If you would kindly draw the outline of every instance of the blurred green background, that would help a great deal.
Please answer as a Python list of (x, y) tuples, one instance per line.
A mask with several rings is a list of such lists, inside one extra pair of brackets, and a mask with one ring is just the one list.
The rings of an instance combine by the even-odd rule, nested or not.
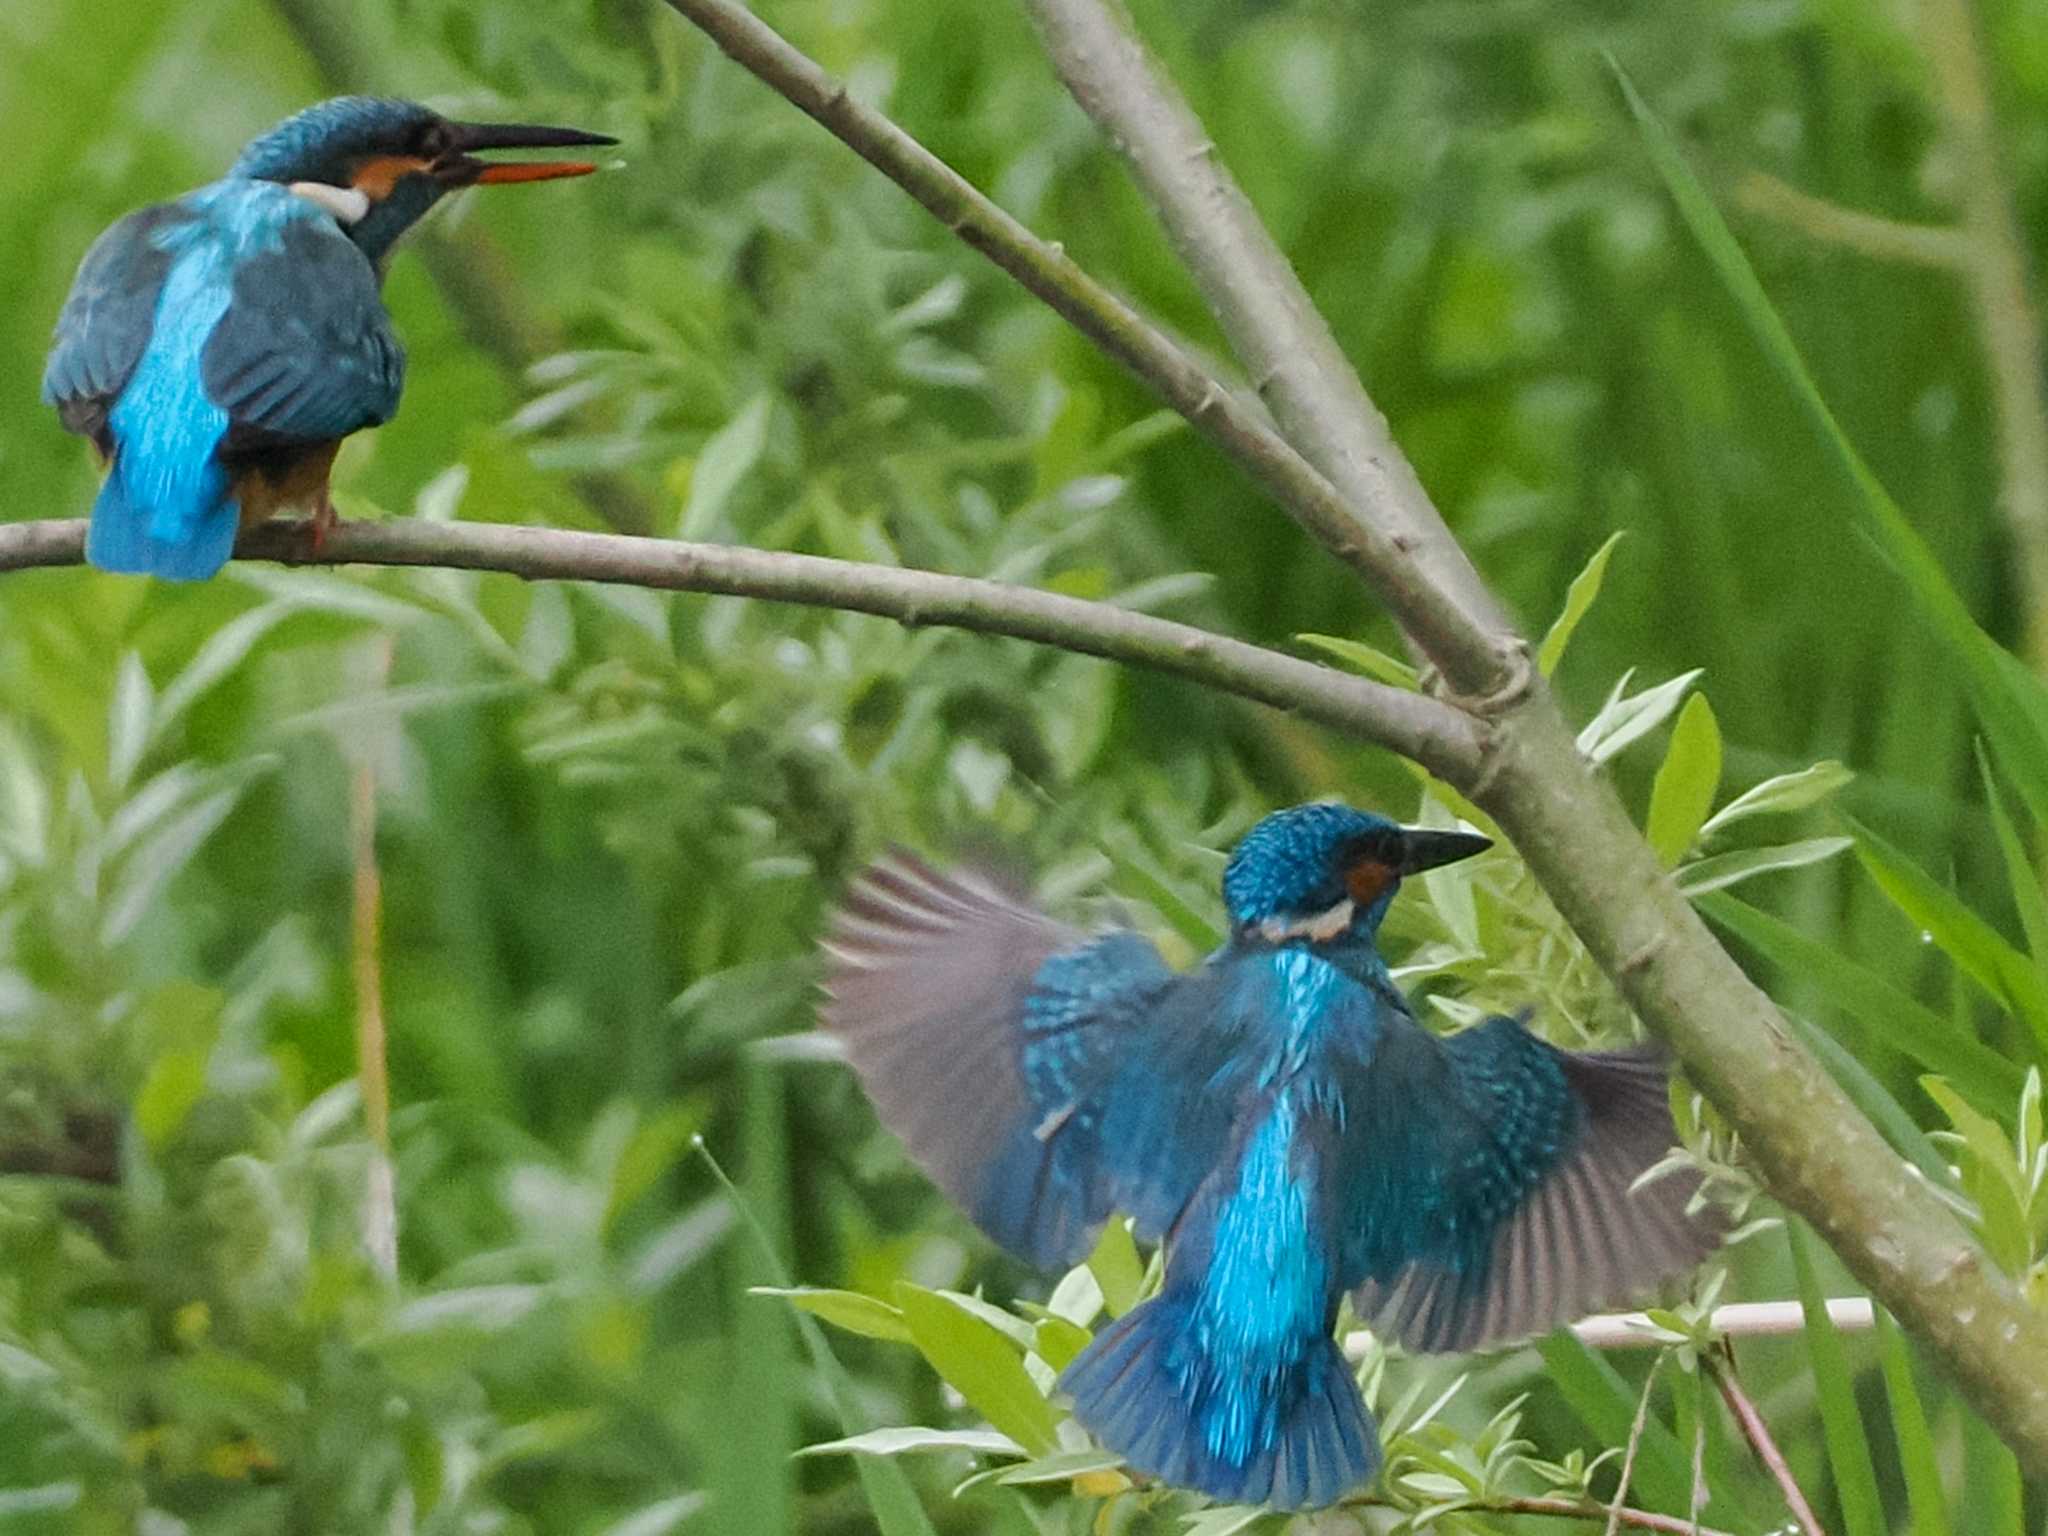
[[(797, 1280), (886, 1294), (895, 1281), (1043, 1297), (937, 1201), (810, 1040), (811, 941), (833, 892), (882, 841), (1003, 844), (1068, 904), (1108, 897), (1186, 958), (1215, 919), (1220, 850), (1265, 808), (1329, 793), (1411, 815), (1418, 787), (1401, 764), (1276, 715), (1088, 660), (856, 617), (441, 573), (236, 570), (196, 589), (54, 570), (0, 581), (0, 1532), (862, 1532), (878, 1517), (846, 1458), (789, 1459), (844, 1426), (969, 1420), (913, 1351), (837, 1333), (847, 1395), (835, 1403), (780, 1304), (744, 1294), (773, 1275), (689, 1143), (703, 1134)], [(2005, 308), (2048, 227), (2048, 13), (2024, 0), (1666, 0), (1147, 0), (1138, 16), (1307, 282), (1447, 517), (1514, 610), (1540, 631), (1596, 548), (1624, 532), (1559, 681), (1581, 719), (1633, 668), (1636, 688), (1699, 667), (1725, 743), (1725, 792), (1833, 758), (1857, 773), (1834, 803), (2011, 939), (2023, 930), (1954, 672), (1852, 521), (1838, 480), (1670, 209), (1602, 57), (1610, 49), (1694, 156), (1846, 426), (1993, 635), (2032, 655), (2048, 494), (2035, 317)], [(574, 123), (619, 135), (618, 166), (585, 182), (472, 196), (400, 251), (386, 293), (411, 359), (402, 414), (340, 459), (344, 516), (451, 516), (724, 540), (1026, 580), (1298, 649), (1304, 631), (1398, 644), (1350, 580), (1210, 449), (830, 138), (653, 3), (489, 0), (12, 1), (0, 10), (0, 517), (83, 516), (95, 483), (87, 450), (35, 402), (48, 331), (83, 248), (117, 214), (205, 181), (271, 121), (336, 90), (415, 96), (454, 114)], [(906, 0), (772, 0), (761, 13), (1024, 220), (1216, 358), (1224, 345), (1119, 165), (1064, 96), (1015, 9)], [(1744, 1345), (1743, 1370), (1830, 1530), (2031, 1530), (2012, 1463), (1930, 1376), (1924, 1441), (1951, 1506), (1926, 1516), (1902, 1482), (1878, 1351), (1852, 1339), (1841, 1386), (1876, 1449), (1875, 1516), (1821, 1433), (1829, 1384), (1797, 1343)], [(1853, 860), (1761, 877), (1741, 893), (2025, 1069), (2040, 1049)], [(399, 1235), (397, 1284), (379, 1277), (360, 1239), (372, 1144), (356, 1091), (355, 787), (374, 783)], [(1575, 1044), (1620, 1022), (1539, 899), (1503, 860), (1479, 909), (1492, 961), (1440, 965), (1447, 987), (1499, 1005), (1540, 996)], [(1486, 1362), (1446, 1415), (1456, 1453), (1516, 1394), (1541, 1458), (1619, 1445), (1648, 1354), (1608, 1380), (1525, 1350)], [(1177, 1529), (1173, 1507), (991, 1489), (947, 1499), (966, 1459), (902, 1461), (943, 1532)], [(1654, 1399), (1681, 1469), (1704, 1419), (1724, 1528), (1765, 1531), (1784, 1513), (1694, 1376), (1668, 1371)], [(1762, 976), (1839, 1040), (1914, 1121), (1947, 1125), (1907, 1059), (1811, 967)], [(1932, 265), (1778, 186), (1867, 214), (1958, 231)], [(1783, 1236), (1745, 1244), (1725, 1300), (1793, 1295)], [(1613, 765), (1638, 807), (1659, 761), (1655, 738)], [(1406, 937), (1424, 946), (1458, 925), (1434, 889)], [(1820, 806), (1783, 825), (1784, 840), (1842, 830)], [(1976, 63), (1992, 117), (1974, 120), (1956, 69)], [(1560, 1529), (1467, 1513), (1437, 1529)], [(1446, 1388), (1459, 1362), (1393, 1369)]]

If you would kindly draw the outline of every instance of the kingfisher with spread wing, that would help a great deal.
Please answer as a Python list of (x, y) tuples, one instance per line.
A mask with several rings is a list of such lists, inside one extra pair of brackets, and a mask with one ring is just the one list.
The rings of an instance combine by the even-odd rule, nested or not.
[(1449, 1352), (1528, 1337), (1686, 1271), (1719, 1241), (1714, 1225), (1687, 1213), (1698, 1180), (1683, 1174), (1635, 1184), (1674, 1144), (1666, 1057), (1654, 1047), (1574, 1054), (1554, 1048), (1505, 1016), (1442, 1038), (1418, 1023), (1376, 947), (1377, 930), (1404, 876), (1482, 852), (1488, 840), (1468, 833), (1410, 828), (1337, 804), (1311, 804), (1269, 815), (1240, 842), (1223, 874), (1230, 938), (1195, 971), (1178, 974), (1134, 931), (1089, 936), (1055, 922), (981, 872), (942, 873), (902, 852), (881, 860), (854, 885), (828, 936), (826, 1028), (839, 1037), (881, 1116), (926, 1171), (1000, 1245), (1040, 1267), (1078, 1263), (1114, 1211), (1168, 1250), (1161, 1291), (1102, 1330), (1060, 1378), (1079, 1422), (1137, 1471), (1223, 1499), (1290, 1509), (1324, 1507), (1372, 1478), (1382, 1459), (1376, 1432), (1333, 1335), (1340, 1301), (1409, 1349)]
[(561, 127), (454, 122), (411, 102), (350, 95), (309, 107), (249, 143), (224, 179), (117, 221), (90, 247), (59, 317), (42, 390), (67, 429), (91, 439), (109, 470), (90, 519), (86, 557), (102, 569), (188, 580), (212, 576), (226, 562), (238, 531), (289, 505), (312, 509), (316, 540), (334, 520), (327, 479), (341, 440), (394, 415), (403, 385), (404, 357), (379, 292), (393, 243), (445, 195), (461, 187), (573, 177), (596, 169), (584, 161), (487, 162), (479, 150), (613, 144), (610, 137)]

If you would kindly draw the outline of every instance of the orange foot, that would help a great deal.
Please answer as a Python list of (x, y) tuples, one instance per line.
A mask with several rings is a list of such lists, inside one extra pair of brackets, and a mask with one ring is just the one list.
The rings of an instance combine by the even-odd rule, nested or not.
[(340, 520), (329, 496), (323, 491), (314, 507), (309, 526), (311, 552), (316, 558), (323, 554), (327, 538)]

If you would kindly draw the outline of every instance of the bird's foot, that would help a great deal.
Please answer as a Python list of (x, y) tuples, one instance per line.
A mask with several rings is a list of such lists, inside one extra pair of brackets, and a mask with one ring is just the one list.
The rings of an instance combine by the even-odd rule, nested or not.
[(315, 506), (308, 524), (310, 549), (313, 556), (317, 558), (323, 554), (327, 539), (340, 520), (330, 498), (323, 495)]

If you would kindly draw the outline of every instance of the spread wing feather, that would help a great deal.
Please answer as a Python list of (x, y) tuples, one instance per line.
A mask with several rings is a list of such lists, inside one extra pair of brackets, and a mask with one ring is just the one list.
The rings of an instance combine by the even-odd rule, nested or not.
[[(1663, 1157), (1676, 1140), (1667, 1101), (1669, 1058), (1657, 1048), (1574, 1054), (1551, 1048), (1512, 1019), (1496, 1018), (1444, 1041), (1416, 1033), (1402, 1048), (1437, 1057), (1427, 1070), (1437, 1112), (1413, 1120), (1417, 1167), (1436, 1170), (1433, 1184), (1409, 1203), (1424, 1214), (1400, 1241), (1363, 1244), (1351, 1257), (1366, 1279), (1353, 1294), (1354, 1307), (1372, 1326), (1418, 1351), (1458, 1351), (1532, 1336), (1652, 1287), (1696, 1265), (1720, 1240), (1713, 1221), (1686, 1214), (1697, 1178), (1673, 1173), (1637, 1190), (1634, 1180)], [(1387, 1231), (1370, 1213), (1353, 1230)], [(1375, 1185), (1359, 1181), (1369, 1200)]]
[(1048, 918), (978, 871), (943, 874), (900, 850), (874, 865), (851, 889), (827, 937), (826, 1028), (839, 1037), (881, 1117), (926, 1171), (998, 1244), (1041, 1266), (1076, 1262), (1112, 1210), (1130, 1213), (1147, 1239), (1162, 1237), (1228, 1140), (1230, 1049), (1202, 976), (1177, 976), (1142, 936), (1122, 931), (1092, 938)]

